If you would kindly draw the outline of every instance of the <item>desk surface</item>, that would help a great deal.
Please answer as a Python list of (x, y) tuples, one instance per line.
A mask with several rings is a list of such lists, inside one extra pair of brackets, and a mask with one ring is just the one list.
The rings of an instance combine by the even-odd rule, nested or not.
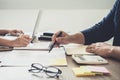
[[(87, 26), (92, 24), (93, 23), (94, 23), (104, 16), (109, 11), (103, 10), (92, 10), (94, 11), (88, 10), (89, 11), (85, 10), (71, 10), (73, 11), (69, 10), (59, 10), (61, 11), (57, 10), (47, 10), (49, 11), (44, 11), (43, 14), (40, 24), (40, 29), (39, 31), (55, 30), (55, 31), (59, 29), (59, 30), (61, 29), (72, 31), (72, 28), (68, 28), (70, 27), (74, 27), (75, 26), (77, 30), (73, 30), (75, 31), (83, 29), (80, 26), (79, 28), (80, 24), (81, 22), (81, 26), (85, 26), (85, 25), (88, 21), (88, 25)], [(81, 65), (76, 64), (72, 59), (71, 56), (66, 56), (67, 58), (68, 63), (68, 67), (59, 67), (62, 69), (63, 73), (64, 80), (119, 80), (120, 78), (120, 62), (115, 60), (109, 59), (108, 58), (109, 64), (105, 65), (101, 65), (99, 66), (104, 66), (110, 71), (111, 75), (109, 76), (103, 76), (87, 77), (75, 77), (74, 73), (72, 72), (71, 68), (75, 67), (79, 67)], [(34, 19), (35, 22), (36, 18), (37, 12), (33, 12), (32, 15), (34, 15), (31, 19), (35, 18)], [(94, 16), (95, 15), (89, 16), (89, 15), (93, 13), (97, 13), (97, 16), (99, 16), (99, 18)], [(21, 75), (17, 70), (16, 73), (12, 73), (20, 77), (19, 75)], [(2, 54), (0, 51), (0, 59), (3, 55), (4, 57), (4, 55), (3, 51)], [(1, 23), (0, 23), (2, 27), (2, 24), (7, 24), (3, 22), (6, 22), (4, 21)], [(0, 16), (4, 15), (4, 18), (6, 18), (4, 14), (0, 14)], [(14, 80), (16, 79), (18, 80), (18, 77), (15, 77)], [(94, 20), (90, 19), (93, 17), (94, 17)], [(86, 19), (88, 18), (89, 18), (89, 21), (88, 19), (86, 23)], [(0, 74), (4, 73), (5, 74), (7, 73), (5, 72), (0, 73)], [(80, 15), (84, 15), (86, 17), (84, 17)], [(21, 76), (21, 79), (20, 80), (24, 78)], [(11, 73), (11, 72), (8, 71), (8, 73)], [(0, 78), (0, 80), (4, 80), (2, 79)], [(100, 13), (103, 12), (103, 14)], [(31, 25), (34, 26), (34, 24)], [(0, 69), (1, 71), (2, 69), (2, 68)], [(6, 76), (7, 75), (3, 76), (6, 77)], [(25, 18), (28, 19), (30, 18)], [(11, 79), (6, 79), (9, 80)], [(37, 79), (32, 79), (35, 80)], [(85, 11), (85, 15), (84, 13)], [(29, 14), (28, 16), (30, 16)], [(90, 24), (89, 22), (90, 20)], [(65, 27), (66, 25), (67, 27)], [(18, 21), (19, 23), (19, 20)], [(60, 27), (61, 26), (63, 27)]]
[[(65, 80), (119, 80), (120, 78), (119, 74), (120, 76), (120, 62), (115, 60), (109, 59), (108, 58), (109, 64), (103, 65), (98, 65), (100, 66), (104, 66), (105, 67), (110, 71), (111, 75), (109, 76), (101, 76), (87, 77), (75, 77), (74, 73), (72, 72), (71, 68), (75, 67), (79, 67), (81, 65), (76, 64), (72, 59), (71, 56), (67, 56), (68, 66), (69, 67), (66, 67), (62, 68), (63, 72), (63, 77), (64, 75)], [(96, 66), (98, 66), (97, 64)]]
[[(66, 67), (58, 67), (62, 70), (63, 80), (119, 80), (120, 78), (119, 73), (120, 75), (120, 70), (119, 72), (120, 66), (120, 62), (116, 60), (111, 59), (107, 59), (109, 62), (109, 64), (101, 65), (95, 65), (98, 66), (103, 66), (105, 67), (110, 71), (111, 75), (107, 76), (101, 76), (85, 77), (76, 77), (72, 71), (72, 67), (73, 68), (81, 66), (79, 65), (72, 60), (71, 56), (66, 56), (68, 64), (68, 66)], [(19, 80), (23, 79), (21, 80), (27, 80), (31, 78), (34, 80), (43, 80), (43, 78), (39, 79), (38, 78), (34, 78), (28, 71), (29, 68), (30, 70), (30, 67), (3, 67), (1, 68), (0, 69), (0, 76), (1, 74), (0, 80), (11, 80), (9, 79), (13, 80), (11, 79), (17, 80), (15, 79)], [(5, 53), (1, 53), (0, 55), (2, 55)], [(8, 75), (7, 77), (5, 76)], [(48, 80), (50, 79), (45, 79)]]

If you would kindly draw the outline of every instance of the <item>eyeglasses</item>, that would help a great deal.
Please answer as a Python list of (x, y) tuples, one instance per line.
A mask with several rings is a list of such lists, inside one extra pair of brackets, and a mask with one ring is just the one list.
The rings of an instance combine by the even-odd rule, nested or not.
[(46, 67), (38, 63), (35, 63), (31, 64), (31, 69), (27, 70), (30, 72), (35, 73), (39, 73), (43, 71), (43, 73), (44, 71), (46, 75), (50, 77), (55, 77), (59, 78), (59, 75), (62, 74), (62, 71), (59, 69), (53, 66), (48, 66)]

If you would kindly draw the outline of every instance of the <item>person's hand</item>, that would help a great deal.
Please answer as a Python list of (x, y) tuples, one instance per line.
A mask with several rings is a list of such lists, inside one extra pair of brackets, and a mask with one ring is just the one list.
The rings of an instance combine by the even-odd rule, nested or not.
[(32, 39), (27, 35), (22, 35), (24, 34), (20, 35), (17, 39), (13, 40), (12, 39), (11, 46), (14, 47), (24, 47), (28, 45), (31, 41)]
[(9, 33), (11, 35), (15, 36), (19, 36), (20, 34), (24, 34), (22, 30), (19, 30), (15, 29), (13, 30), (9, 30), (8, 34)]
[(111, 51), (112, 53), (113, 46), (110, 45), (105, 43), (99, 42), (98, 43), (94, 43), (88, 46), (86, 49), (87, 52), (94, 53), (104, 57), (110, 57), (111, 55)]
[[(68, 44), (69, 42), (69, 36), (66, 32), (62, 31), (59, 31), (53, 34), (55, 35), (52, 36), (52, 40), (53, 42), (57, 41), (56, 47), (57, 46), (59, 46), (59, 44)], [(62, 35), (59, 37), (56, 36), (61, 32), (62, 32)]]

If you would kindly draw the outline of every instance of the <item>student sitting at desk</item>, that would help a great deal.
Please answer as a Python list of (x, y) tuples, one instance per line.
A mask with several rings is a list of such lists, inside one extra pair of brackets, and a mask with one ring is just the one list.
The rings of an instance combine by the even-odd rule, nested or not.
[[(53, 43), (55, 40), (59, 43), (61, 44), (76, 43), (82, 44), (89, 45), (86, 49), (86, 51), (97, 54), (104, 57), (111, 57), (117, 59), (119, 59), (120, 61), (120, 0), (116, 0), (116, 2), (113, 8), (110, 12), (102, 21), (90, 28), (80, 32), (81, 33), (78, 33), (71, 35), (68, 34), (63, 31), (62, 32), (62, 36), (60, 37), (55, 37), (57, 36), (59, 32), (55, 33), (52, 38)], [(111, 45), (104, 43), (103, 42), (108, 40), (112, 38), (112, 37), (114, 38), (113, 43), (113, 45)]]
[(0, 30), (0, 35), (4, 35), (9, 33), (10, 34), (16, 36), (19, 32), (20, 35), (17, 39), (13, 40), (9, 40), (1, 38), (0, 39), (0, 45), (4, 46), (17, 47), (27, 46), (31, 41), (31, 39), (28, 35), (24, 35), (22, 31), (20, 30)]

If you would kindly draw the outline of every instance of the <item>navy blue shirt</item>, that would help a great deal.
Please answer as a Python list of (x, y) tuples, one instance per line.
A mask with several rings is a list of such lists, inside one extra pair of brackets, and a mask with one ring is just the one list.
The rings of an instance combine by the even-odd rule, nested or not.
[(97, 42), (101, 42), (106, 41), (112, 38), (112, 37), (114, 38), (113, 43), (114, 46), (120, 46), (120, 0), (117, 0), (114, 5), (112, 10), (110, 12), (102, 21), (90, 28), (83, 31), (81, 32), (84, 34), (85, 38), (85, 44), (89, 44)]

